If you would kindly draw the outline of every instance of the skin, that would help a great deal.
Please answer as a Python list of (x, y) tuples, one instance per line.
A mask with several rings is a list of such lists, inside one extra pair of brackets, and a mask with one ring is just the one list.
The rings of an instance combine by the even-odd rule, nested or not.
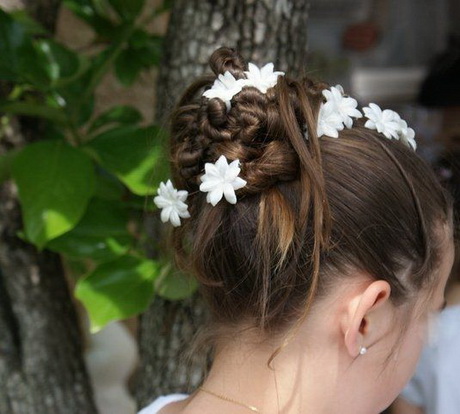
[[(413, 373), (425, 340), (429, 313), (438, 311), (444, 305), (444, 289), (453, 263), (453, 244), (450, 230), (446, 229), (444, 233), (445, 253), (438, 271), (437, 284), (428, 292), (420, 292), (416, 302), (395, 307), (390, 299), (391, 289), (388, 283), (358, 273), (340, 283), (327, 297), (316, 303), (299, 329), (274, 360), (271, 369), (266, 363), (281, 343), (266, 341), (261, 343), (256, 334), (248, 328), (219, 347), (211, 370), (203, 385), (204, 388), (246, 404), (256, 406), (262, 414), (338, 414), (378, 414), (390, 405)], [(246, 414), (252, 412), (247, 408), (215, 397), (198, 390), (184, 401), (171, 404), (161, 410), (161, 414)], [(411, 315), (407, 329), (402, 332), (402, 320), (407, 314)], [(359, 350), (364, 345), (367, 349), (366, 355), (360, 355)]]
[[(411, 404), (401, 397), (398, 397), (392, 405), (391, 408), (391, 414), (425, 414), (424, 408)], [(460, 304), (460, 283), (456, 283), (449, 286), (446, 293), (447, 306), (454, 306)]]

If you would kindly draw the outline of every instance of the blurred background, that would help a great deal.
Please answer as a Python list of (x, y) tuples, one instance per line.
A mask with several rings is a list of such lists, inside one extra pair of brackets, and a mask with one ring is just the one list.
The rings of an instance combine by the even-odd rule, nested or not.
[(200, 326), (206, 323), (206, 314), (193, 282), (174, 268), (164, 240), (168, 228), (160, 224), (153, 200), (159, 182), (168, 178), (167, 115), (189, 81), (207, 70), (207, 59), (215, 48), (225, 45), (238, 48), (248, 60), (261, 64), (273, 60), (277, 69), (325, 80), (332, 85), (339, 83), (362, 104), (373, 102), (396, 111), (416, 130), (419, 154), (434, 165), (448, 153), (456, 153), (460, 142), (460, 2), (456, 0), (115, 0), (0, 0), (0, 414), (94, 413), (107, 414), (132, 414), (161, 394), (191, 390), (199, 384), (208, 361), (206, 350), (188, 355), (187, 348)]

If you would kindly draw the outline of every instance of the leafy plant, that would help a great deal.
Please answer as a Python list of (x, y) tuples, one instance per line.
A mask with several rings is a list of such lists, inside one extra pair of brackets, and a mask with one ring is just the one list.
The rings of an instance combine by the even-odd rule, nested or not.
[(107, 72), (113, 70), (122, 85), (130, 86), (143, 70), (159, 64), (162, 38), (145, 30), (146, 25), (166, 9), (165, 5), (149, 13), (145, 9), (145, 0), (64, 0), (63, 4), (92, 29), (99, 52), (90, 56), (71, 49), (51, 38), (42, 27), (22, 12), (7, 13), (0, 8), (0, 78), (8, 87), (8, 96), (0, 101), (0, 112), (4, 113), (0, 130), (13, 115), (40, 118), (46, 127), (39, 139), (18, 150), (0, 156), (0, 180), (13, 179), (17, 185), (24, 226), (20, 236), (40, 249), (49, 249), (59, 253), (74, 268), (80, 269), (75, 294), (85, 305), (91, 318), (93, 330), (98, 330), (110, 321), (134, 315), (145, 309), (155, 292), (171, 299), (180, 299), (190, 294), (195, 288), (165, 260), (147, 258), (142, 243), (146, 236), (141, 230), (142, 215), (146, 210), (153, 211), (149, 197), (156, 191), (155, 184), (168, 176), (165, 152), (165, 134), (157, 125), (145, 125), (139, 110), (130, 106), (114, 106), (98, 116), (94, 112), (95, 90)]

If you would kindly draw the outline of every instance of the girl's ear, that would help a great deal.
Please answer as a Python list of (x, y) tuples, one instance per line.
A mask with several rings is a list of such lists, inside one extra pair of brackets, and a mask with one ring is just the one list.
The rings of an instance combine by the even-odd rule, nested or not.
[(359, 290), (349, 301), (342, 318), (341, 327), (344, 339), (344, 343), (348, 353), (352, 358), (356, 358), (364, 346), (365, 349), (374, 344), (388, 332), (392, 321), (392, 306), (389, 300), (391, 288), (387, 281), (379, 280), (371, 283)]

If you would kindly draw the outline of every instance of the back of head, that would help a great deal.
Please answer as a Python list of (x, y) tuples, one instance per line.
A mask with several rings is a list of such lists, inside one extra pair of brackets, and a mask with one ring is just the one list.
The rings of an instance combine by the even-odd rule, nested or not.
[[(318, 136), (318, 123), (329, 85), (306, 78), (292, 79), (287, 75), (276, 75), (274, 84), (256, 87), (243, 81), (253, 76), (244, 59), (232, 49), (220, 48), (210, 57), (210, 65), (215, 75), (201, 78), (188, 88), (172, 117), (171, 142), (171, 165), (175, 187), (188, 191), (189, 218), (173, 230), (172, 238), (180, 265), (194, 274), (217, 322), (227, 325), (247, 324), (268, 333), (282, 332), (305, 315), (311, 304), (330, 291), (338, 281), (357, 271), (376, 279), (386, 280), (391, 285), (391, 298), (396, 305), (409, 300), (430, 283), (440, 255), (439, 226), (450, 221), (450, 202), (428, 166), (401, 140), (389, 139), (374, 129), (369, 129), (362, 117), (337, 131), (338, 137)], [(236, 190), (237, 201), (234, 205), (223, 199), (213, 206), (207, 194), (200, 190), (206, 165), (213, 164), (223, 155), (230, 162), (239, 160), (240, 178), (247, 183)], [(216, 84), (216, 76), (225, 75), (232, 82), (242, 80), (229, 98), (202, 95)]]

